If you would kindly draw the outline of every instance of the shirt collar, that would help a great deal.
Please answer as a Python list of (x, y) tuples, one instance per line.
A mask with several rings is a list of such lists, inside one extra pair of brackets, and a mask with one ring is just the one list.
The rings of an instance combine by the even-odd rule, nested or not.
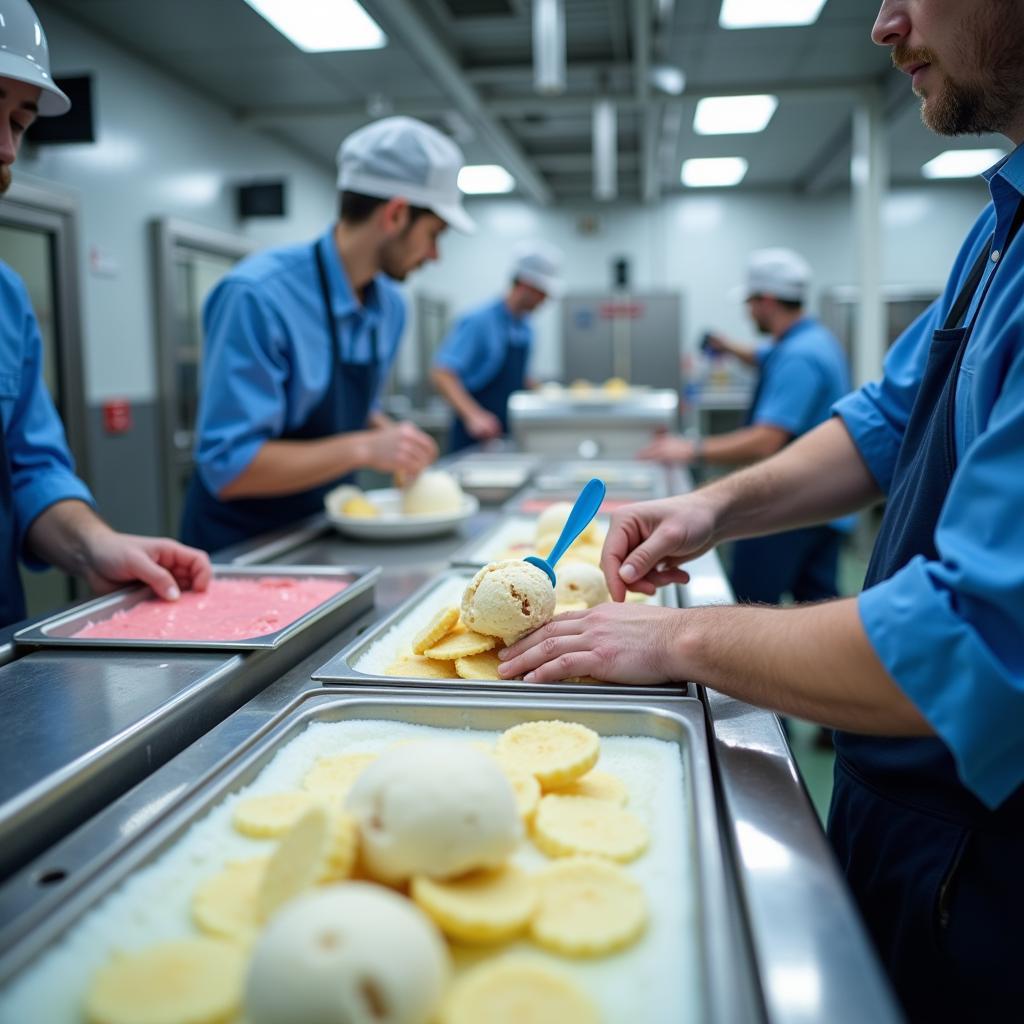
[(982, 173), (992, 190), (996, 178), (1004, 179), (1017, 193), (1024, 194), (1024, 144), (1017, 147), (994, 165)]
[(776, 345), (791, 337), (809, 325), (810, 321), (810, 317), (805, 315), (796, 321), (776, 339)]
[(324, 263), (327, 276), (332, 314), (337, 318), (342, 319), (351, 316), (369, 315), (375, 317), (380, 314), (379, 295), (376, 278), (370, 282), (365, 293), (365, 304), (360, 304), (357, 300), (339, 256), (334, 240), (334, 226), (333, 222), (317, 241)]

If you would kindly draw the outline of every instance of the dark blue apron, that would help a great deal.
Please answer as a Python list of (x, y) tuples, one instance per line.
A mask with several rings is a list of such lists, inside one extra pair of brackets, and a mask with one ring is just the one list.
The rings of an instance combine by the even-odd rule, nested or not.
[[(1024, 946), (1024, 785), (991, 812), (959, 780), (951, 754), (939, 738), (891, 739), (836, 732), (835, 784), (828, 824), (829, 836), (869, 929), (910, 1020), (926, 1022), (1024, 1020), (1024, 972), (1017, 961)], [(934, 333), (928, 360), (901, 445), (883, 521), (867, 572), (866, 589), (892, 576), (917, 555), (936, 560), (935, 530), (956, 466), (954, 403), (959, 368), (985, 294), (981, 295), (972, 321), (964, 327), (965, 316), (989, 260), (988, 245), (978, 258), (943, 327)], [(1004, 252), (1020, 226), (1024, 202), (1018, 208)], [(943, 665), (934, 665), (935, 685), (943, 686)]]
[(0, 628), (25, 618), (26, 610), (18, 564), (18, 542), (15, 518), (12, 475), (3, 422), (0, 417), (0, 579), (2, 583), (0, 590)]
[[(190, 482), (184, 509), (181, 534), (184, 542), (212, 552), (267, 532), (282, 528), (323, 510), (324, 495), (333, 487), (353, 479), (351, 474), (299, 493), (272, 497), (223, 500), (213, 496), (196, 471)], [(330, 289), (325, 265), (317, 242), (313, 247), (328, 330), (334, 356), (331, 374), (324, 396), (303, 424), (294, 430), (281, 436), (280, 440), (309, 440), (365, 429), (379, 376), (379, 349), (377, 331), (374, 332), (370, 364), (344, 362), (336, 320), (331, 307)]]
[[(498, 417), (501, 422), (503, 433), (508, 434), (508, 399), (514, 391), (522, 390), (525, 385), (529, 346), (507, 343), (504, 361), (492, 379), (479, 389), (470, 393), (477, 403)], [(450, 432), (449, 451), (454, 452), (479, 442), (469, 434), (460, 418), (455, 415)]]

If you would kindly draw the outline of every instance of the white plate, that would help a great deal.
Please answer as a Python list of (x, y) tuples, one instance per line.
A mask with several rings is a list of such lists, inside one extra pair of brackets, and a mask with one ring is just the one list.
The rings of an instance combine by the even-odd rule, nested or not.
[(461, 523), (476, 513), (479, 508), (478, 500), (471, 495), (464, 494), (461, 508), (455, 512), (438, 515), (406, 515), (401, 512), (401, 490), (392, 488), (366, 491), (365, 496), (381, 513), (375, 517), (352, 517), (325, 510), (329, 521), (341, 532), (356, 538), (372, 540), (414, 539), (434, 536), (453, 531)]

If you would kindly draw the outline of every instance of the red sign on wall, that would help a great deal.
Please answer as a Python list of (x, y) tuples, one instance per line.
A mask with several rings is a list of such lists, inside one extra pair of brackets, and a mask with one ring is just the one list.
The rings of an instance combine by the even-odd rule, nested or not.
[(645, 312), (644, 304), (635, 302), (610, 302), (599, 305), (599, 314), (602, 319), (637, 319), (643, 316)]
[(122, 399), (112, 399), (104, 402), (102, 407), (103, 423), (106, 433), (113, 435), (125, 433), (132, 429), (133, 424), (131, 406), (128, 400)]

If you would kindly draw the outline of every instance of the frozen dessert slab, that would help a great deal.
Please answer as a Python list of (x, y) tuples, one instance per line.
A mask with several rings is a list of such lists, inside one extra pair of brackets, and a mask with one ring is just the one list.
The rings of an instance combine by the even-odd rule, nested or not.
[(19, 631), (14, 638), (19, 644), (40, 645), (213, 649), (221, 650), (275, 648), (305, 627), (373, 586), (380, 570), (351, 567), (213, 566), (214, 577), (207, 592), (187, 592), (176, 602), (162, 602), (146, 587), (135, 587), (90, 601)]
[[(599, 693), (621, 696), (625, 693), (655, 695), (688, 693), (686, 682), (664, 684), (656, 687), (639, 687), (600, 683), (575, 683), (541, 684), (515, 680), (467, 680), (453, 675), (448, 678), (416, 678), (406, 675), (388, 675), (389, 668), (401, 658), (411, 652), (413, 640), (443, 607), (460, 607), (463, 594), (475, 571), (467, 568), (453, 568), (437, 577), (414, 594), (391, 614), (354, 641), (313, 674), (313, 679), (333, 683), (423, 687), (447, 689), (451, 687), (523, 691)], [(678, 607), (676, 587), (665, 587), (651, 600), (665, 607)]]
[[(81, 1024), (81, 998), (93, 976), (115, 949), (130, 951), (196, 934), (189, 914), (192, 893), (227, 863), (267, 853), (267, 841), (247, 838), (230, 827), (231, 816), (240, 798), (296, 789), (319, 756), (380, 752), (402, 740), (426, 738), (493, 743), (498, 733), (520, 722), (555, 717), (584, 724), (601, 734), (601, 767), (626, 783), (630, 807), (651, 832), (650, 848), (627, 869), (646, 893), (652, 919), (642, 939), (621, 953), (582, 961), (549, 953), (523, 941), (513, 944), (569, 973), (599, 1006), (605, 1024), (723, 1021), (709, 964), (730, 918), (701, 707), (696, 701), (612, 705), (606, 702), (554, 701), (539, 708), (508, 699), (488, 697), (419, 700), (407, 697), (326, 694), (315, 691), (247, 737), (236, 755), (212, 767), (207, 784), (155, 814), (140, 837), (114, 851), (108, 870), (98, 877), (70, 883), (59, 911), (47, 917), (0, 961), (0, 1024), (45, 1021), (49, 1024)], [(528, 872), (548, 862), (531, 843), (524, 842), (513, 858)], [(457, 971), (479, 958), (482, 953), (456, 949)], [(727, 964), (733, 983), (740, 966)]]

